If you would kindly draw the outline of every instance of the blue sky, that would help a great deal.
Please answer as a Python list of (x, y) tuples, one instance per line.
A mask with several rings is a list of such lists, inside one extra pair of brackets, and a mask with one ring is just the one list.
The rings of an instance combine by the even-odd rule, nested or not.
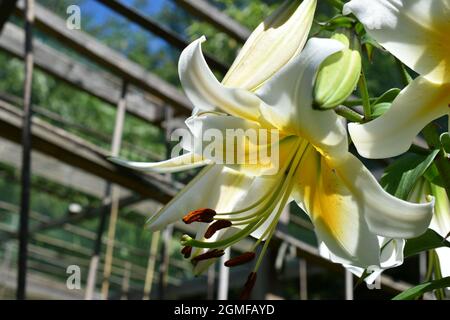
[[(110, 11), (101, 4), (94, 0), (86, 0), (81, 6), (82, 11), (86, 10), (86, 12), (95, 13), (95, 18), (101, 21), (105, 16), (110, 14)], [(150, 16), (156, 14), (161, 8), (164, 3), (169, 0), (147, 0), (147, 5), (146, 9), (144, 13), (145, 14)], [(135, 0), (122, 0), (119, 1), (127, 5), (132, 5)]]
[[(92, 16), (93, 16), (96, 22), (100, 23), (109, 17), (119, 17), (116, 13), (105, 7), (105, 6), (94, 0), (85, 0), (81, 6), (81, 12), (88, 12)], [(142, 13), (148, 16), (152, 16), (158, 13), (165, 2), (169, 2), (169, 0), (147, 0), (147, 5), (145, 9)], [(149, 45), (153, 49), (157, 49), (168, 44), (166, 42), (158, 38), (152, 38), (151, 43), (149, 40)], [(129, 6), (132, 6), (135, 0), (120, 0), (120, 2)]]

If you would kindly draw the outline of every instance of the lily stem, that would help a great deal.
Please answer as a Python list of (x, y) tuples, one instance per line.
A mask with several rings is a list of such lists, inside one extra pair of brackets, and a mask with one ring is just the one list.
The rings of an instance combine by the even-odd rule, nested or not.
[(367, 83), (364, 71), (362, 70), (358, 85), (362, 100), (364, 115), (364, 119), (365, 121), (369, 121), (371, 117), (372, 112), (371, 111), (371, 107), (370, 98), (368, 90)]
[(341, 105), (334, 109), (337, 114), (352, 122), (356, 122), (360, 123), (363, 122), (364, 118), (365, 117), (354, 110), (345, 106)]
[[(363, 104), (363, 100), (361, 99), (350, 99), (352, 100), (347, 100), (342, 103), (344, 105), (348, 107), (354, 107), (359, 106)], [(375, 98), (371, 98), (369, 99), (370, 103), (374, 103), (379, 97)]]

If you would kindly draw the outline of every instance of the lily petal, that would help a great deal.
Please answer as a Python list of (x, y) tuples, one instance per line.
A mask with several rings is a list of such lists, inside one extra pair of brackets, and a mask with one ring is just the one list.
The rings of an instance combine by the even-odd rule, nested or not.
[(178, 70), (182, 86), (186, 94), (197, 110), (206, 111), (211, 111), (217, 108), (231, 115), (244, 118), (251, 120), (258, 120), (259, 116), (258, 108), (260, 101), (255, 95), (244, 89), (234, 89), (226, 87), (218, 81), (208, 66), (203, 55), (201, 48), (201, 43), (205, 41), (206, 37), (201, 37), (190, 44), (180, 55)]
[(210, 208), (219, 211), (227, 211), (232, 210), (235, 205), (246, 193), (253, 180), (253, 178), (238, 172), (219, 165), (214, 164), (206, 167), (166, 205), (159, 212), (149, 219), (148, 225), (151, 230), (158, 230), (163, 228), (168, 224), (172, 223), (179, 220), (189, 212), (201, 208)]
[(297, 183), (292, 196), (308, 214), (313, 222), (319, 242), (324, 242), (329, 251), (328, 258), (335, 262), (366, 268), (366, 267), (379, 264), (379, 248), (377, 236), (370, 231), (364, 215), (363, 205), (347, 187), (333, 169), (327, 164), (325, 160), (314, 148), (310, 147), (306, 152), (300, 165)]
[(413, 140), (420, 131), (429, 123), (433, 120), (445, 115), (449, 112), (450, 94), (450, 84), (436, 84), (429, 81), (423, 77), (418, 77), (400, 93), (394, 101), (390, 109), (382, 116), (368, 123), (362, 125), (353, 123), (349, 124), (349, 131), (353, 141), (358, 151), (363, 157), (370, 158), (385, 158), (398, 155), (408, 150)]
[(328, 163), (333, 169), (339, 177), (339, 180), (344, 183), (354, 196), (354, 199), (360, 203), (362, 211), (366, 219), (371, 232), (380, 236), (391, 238), (402, 238), (406, 239), (416, 237), (425, 232), (431, 220), (433, 214), (434, 198), (431, 202), (425, 203), (413, 203), (402, 200), (395, 197), (386, 192), (379, 184), (375, 178), (367, 168), (352, 154), (348, 153), (346, 158), (337, 160), (332, 159), (328, 159)]
[(158, 162), (142, 162), (128, 161), (117, 158), (110, 158), (109, 160), (119, 165), (133, 169), (145, 172), (172, 173), (183, 171), (196, 168), (207, 165), (211, 162), (209, 159), (204, 159), (202, 156), (194, 154), (191, 151), (180, 156), (176, 157), (166, 160)]
[(264, 119), (282, 131), (295, 135), (299, 135), (312, 143), (323, 153), (338, 155), (347, 151), (347, 136), (343, 120), (331, 110), (327, 111), (320, 111), (312, 109), (314, 82), (321, 63), (329, 56), (344, 48), (343, 44), (335, 40), (314, 38), (309, 40), (301, 54), (290, 62), (258, 90), (257, 94), (264, 102), (261, 106), (261, 111)]
[(243, 88), (252, 91), (258, 87), (277, 72), (280, 68), (299, 53), (303, 48), (305, 44), (312, 24), (317, 1), (315, 0), (305, 0), (299, 6), (297, 2), (286, 2), (255, 29), (240, 51), (238, 56), (225, 77), (223, 83), (228, 86)]
[(183, 148), (192, 151), (197, 154), (201, 154), (206, 158), (217, 163), (224, 164), (229, 167), (247, 174), (256, 176), (276, 174), (281, 166), (293, 156), (292, 151), (298, 140), (293, 137), (279, 137), (279, 132), (275, 128), (273, 132), (268, 129), (261, 127), (258, 123), (233, 116), (221, 115), (213, 113), (203, 113), (186, 119), (186, 124), (191, 132), (193, 137), (190, 145), (183, 145)]
[(405, 244), (405, 240), (401, 239), (389, 239), (382, 237), (378, 237), (379, 245), (379, 251), (381, 251), (379, 262), (378, 264), (365, 267), (361, 267), (345, 263), (338, 257), (337, 257), (331, 252), (323, 241), (319, 243), (319, 247), (321, 256), (336, 263), (342, 263), (345, 268), (356, 276), (361, 277), (367, 269), (370, 274), (363, 280), (368, 284), (374, 283), (384, 270), (396, 267), (403, 263), (403, 251)]
[(444, 0), (436, 1), (424, 0), (352, 0), (344, 6), (343, 14), (354, 13), (364, 25), (369, 34), (394, 55), (413, 70), (433, 81), (441, 82), (450, 80), (450, 0)]

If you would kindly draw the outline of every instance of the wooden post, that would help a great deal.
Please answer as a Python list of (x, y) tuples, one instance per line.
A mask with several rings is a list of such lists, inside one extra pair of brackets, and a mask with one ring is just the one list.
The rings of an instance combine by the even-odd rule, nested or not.
[(132, 265), (128, 260), (125, 264), (125, 265), (122, 282), (122, 291), (121, 300), (128, 300), (129, 289), (131, 272)]
[[(102, 287), (102, 299), (108, 299), (109, 289), (109, 280), (111, 273), (112, 264), (114, 248), (114, 244), (116, 228), (119, 210), (120, 189), (117, 185), (113, 185), (111, 189), (111, 208), (108, 232), (107, 246), (105, 258)], [(121, 97), (118, 104), (112, 143), (112, 156), (116, 157), (119, 155), (123, 132), (124, 123), (126, 112), (127, 83), (124, 80), (122, 88)]]
[(31, 163), (31, 151), (32, 147), (31, 136), (32, 102), (32, 95), (33, 59), (33, 50), (32, 43), (33, 39), (32, 28), (34, 21), (34, 0), (25, 0), (25, 30), (26, 34), (25, 45), (25, 69), (24, 92), (24, 104), (22, 139), (22, 159), (21, 182), (21, 206), (20, 213), (19, 236), (18, 270), (17, 285), (17, 290), (16, 294), (18, 300), (22, 300), (26, 299), (26, 283), (28, 238), (30, 195)]
[(167, 279), (169, 270), (170, 250), (170, 242), (172, 238), (173, 230), (173, 225), (171, 225), (166, 227), (166, 228), (163, 232), (162, 239), (162, 243), (161, 258), (159, 270), (159, 289), (158, 293), (160, 301), (166, 298), (166, 293)]
[(300, 289), (299, 292), (299, 296), (300, 300), (306, 300), (308, 299), (307, 288), (307, 261), (302, 258), (300, 258), (299, 263), (299, 285)]
[(147, 267), (144, 289), (143, 300), (150, 300), (151, 296), (152, 287), (154, 276), (156, 260), (157, 255), (160, 236), (160, 231), (155, 231), (152, 236), (149, 257)]

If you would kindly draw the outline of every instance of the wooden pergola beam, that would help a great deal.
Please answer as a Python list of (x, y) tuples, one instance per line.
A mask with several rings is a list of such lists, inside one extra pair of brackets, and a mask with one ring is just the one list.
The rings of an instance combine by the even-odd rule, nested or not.
[[(160, 37), (181, 51), (188, 46), (189, 42), (185, 40), (176, 33), (163, 26), (149, 17), (144, 15), (134, 8), (127, 6), (116, 0), (96, 0), (100, 3), (126, 18), (130, 21), (137, 24), (148, 31)], [(228, 71), (229, 67), (214, 57), (207, 53), (204, 53), (206, 61), (209, 63), (212, 68), (217, 70), (224, 74)]]
[[(120, 85), (120, 81), (108, 74), (88, 67), (83, 64), (72, 59), (36, 39), (33, 42), (35, 57), (35, 63), (38, 68), (64, 82), (80, 90), (88, 93), (111, 105), (116, 106), (119, 99)], [(135, 91), (137, 90), (131, 90), (127, 96), (127, 111), (140, 119), (154, 123), (160, 123), (162, 120), (162, 111), (160, 106)], [(8, 22), (5, 26), (5, 32), (0, 38), (0, 48), (18, 58), (23, 59), (24, 37), (24, 33), (22, 29)]]
[[(172, 185), (170, 185), (157, 175), (138, 175), (131, 171), (115, 166), (106, 159), (109, 155), (106, 151), (91, 144), (61, 129), (52, 126), (39, 119), (34, 118), (33, 121), (32, 137), (34, 142), (33, 147), (35, 150), (55, 158), (70, 165), (122, 186), (139, 194), (146, 198), (150, 198), (162, 203), (168, 202), (176, 193)], [(0, 100), (0, 126), (2, 129), (0, 134), (7, 139), (17, 143), (20, 141), (20, 136), (22, 128), (22, 111), (5, 102)]]
[[(140, 88), (152, 94), (168, 103), (181, 114), (189, 114), (192, 109), (192, 105), (182, 92), (172, 85), (161, 79), (155, 75), (143, 69), (140, 65), (129, 60), (125, 56), (103, 44), (91, 36), (81, 31), (68, 29), (64, 21), (50, 11), (37, 4), (35, 6), (35, 26), (45, 33), (63, 42), (63, 43), (106, 69), (123, 80)], [(16, 12), (18, 16), (23, 17), (24, 10), (23, 1), (19, 1)]]
[(176, 0), (174, 1), (190, 13), (204, 20), (213, 25), (220, 30), (226, 33), (240, 42), (244, 43), (250, 35), (251, 32), (245, 27), (207, 2), (203, 0)]

